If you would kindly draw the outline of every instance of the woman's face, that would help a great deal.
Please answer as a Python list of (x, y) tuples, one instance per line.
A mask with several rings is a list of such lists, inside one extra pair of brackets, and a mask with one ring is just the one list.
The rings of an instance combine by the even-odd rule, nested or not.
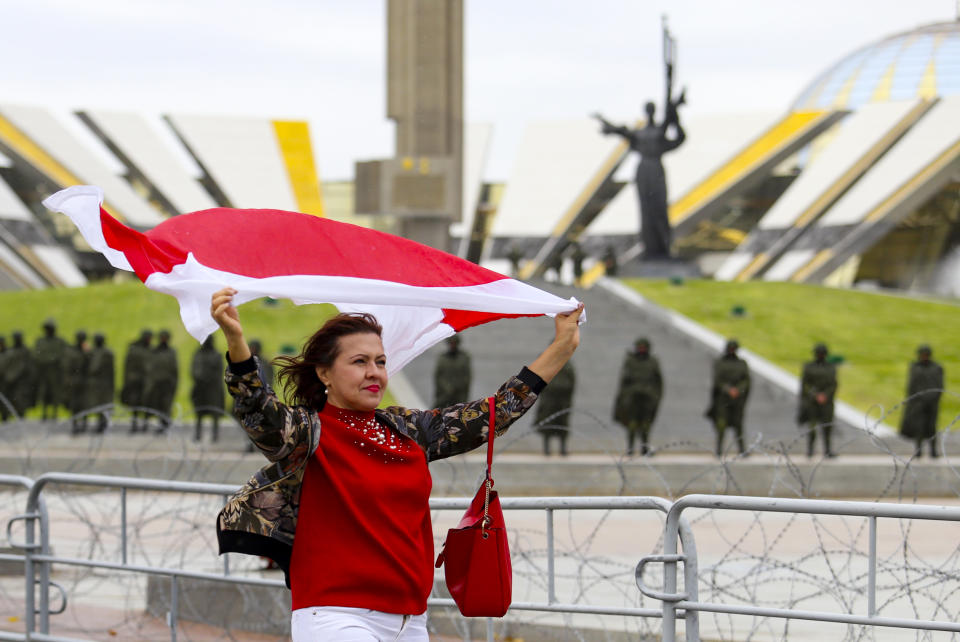
[(338, 355), (330, 367), (316, 367), (317, 375), (327, 388), (327, 400), (333, 405), (341, 408), (360, 411), (372, 411), (379, 405), (387, 385), (386, 359), (381, 339), (374, 333), (358, 333), (340, 337), (338, 341)]

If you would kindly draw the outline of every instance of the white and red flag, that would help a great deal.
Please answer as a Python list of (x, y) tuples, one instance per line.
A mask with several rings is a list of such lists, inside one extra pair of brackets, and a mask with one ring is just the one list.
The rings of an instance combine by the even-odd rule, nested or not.
[(298, 304), (331, 303), (343, 312), (369, 312), (384, 326), (383, 342), (388, 359), (388, 369), (392, 374), (436, 342), (467, 328), (506, 317), (553, 315), (576, 309), (576, 299), (567, 300), (443, 252), (394, 235), (314, 216), (280, 210), (215, 208), (173, 217), (143, 233), (122, 224), (102, 209), (103, 192), (96, 186), (74, 186), (56, 193), (44, 201), (45, 207), (68, 215), (93, 249), (101, 252), (114, 267), (134, 272), (148, 288), (174, 296), (179, 301), (181, 317), (188, 332), (200, 342), (218, 328), (209, 311), (211, 295), (227, 285), (239, 291), (234, 300), (237, 305), (262, 297), (287, 298)]

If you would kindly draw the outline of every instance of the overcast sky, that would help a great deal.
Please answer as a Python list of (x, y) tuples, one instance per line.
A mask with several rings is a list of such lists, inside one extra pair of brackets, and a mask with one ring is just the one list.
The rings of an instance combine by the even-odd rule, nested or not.
[[(352, 178), (354, 160), (392, 156), (392, 126), (385, 118), (385, 0), (0, 0), (0, 102), (48, 105), (57, 108), (103, 107), (132, 108), (153, 113), (171, 111), (309, 118), (322, 178)], [(889, 34), (922, 24), (956, 19), (956, 0), (555, 0), (465, 0), (465, 107), (468, 121), (493, 123), (494, 137), (487, 178), (507, 179), (524, 125), (531, 120), (577, 118), (598, 110), (621, 117), (637, 116), (646, 98), (662, 99), (660, 15), (666, 13), (679, 46), (677, 83), (688, 86), (688, 113), (773, 112), (783, 111), (815, 76), (854, 49)]]

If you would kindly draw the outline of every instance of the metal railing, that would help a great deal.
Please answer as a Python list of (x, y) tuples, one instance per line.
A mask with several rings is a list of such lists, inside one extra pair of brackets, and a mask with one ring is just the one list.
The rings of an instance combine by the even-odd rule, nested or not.
[[(50, 572), (49, 565), (42, 563), (38, 566), (35, 558), (39, 549), (41, 555), (49, 553), (49, 523), (45, 501), (39, 496), (34, 503), (33, 508), (8, 520), (6, 531), (9, 547), (25, 550), (23, 556), (0, 554), (0, 560), (9, 561), (23, 561), (25, 585), (24, 598), (27, 627), (27, 633), (32, 633), (35, 622), (35, 616), (39, 613), (42, 631), (49, 632), (49, 604)], [(0, 475), (0, 485), (22, 488), (28, 492), (33, 489), (35, 482), (27, 477), (15, 475)], [(12, 532), (14, 523), (24, 521), (25, 539), (19, 543), (14, 540)], [(40, 589), (40, 608), (36, 609), (36, 597), (35, 586), (38, 582)], [(36, 522), (40, 525), (40, 543), (36, 541)]]
[[(844, 501), (708, 495), (689, 495), (673, 502), (657, 497), (554, 497), (504, 498), (500, 503), (506, 511), (544, 510), (547, 555), (546, 601), (513, 603), (510, 611), (524, 611), (662, 618), (662, 640), (672, 642), (677, 638), (677, 619), (685, 620), (685, 638), (693, 642), (699, 641), (699, 612), (929, 630), (960, 632), (960, 623), (941, 621), (877, 616), (876, 602), (877, 578), (877, 522), (879, 518), (960, 521), (960, 507), (890, 504)], [(2, 554), (0, 560), (24, 563), (24, 633), (0, 632), (0, 640), (74, 642), (78, 640), (50, 635), (50, 617), (66, 610), (68, 593), (49, 577), (52, 564), (170, 577), (170, 606), (167, 619), (171, 640), (177, 641), (180, 580), (192, 579), (251, 586), (284, 587), (284, 582), (230, 575), (229, 557), (225, 555), (221, 573), (206, 573), (168, 567), (129, 563), (127, 490), (200, 494), (225, 498), (237, 490), (233, 485), (49, 472), (33, 480), (23, 476), (0, 475), (0, 486), (21, 488), (27, 492), (26, 511), (9, 519), (6, 533), (11, 546), (22, 550), (23, 554)], [(698, 596), (698, 558), (693, 531), (682, 513), (690, 508), (703, 509), (859, 517), (869, 520), (866, 593), (866, 615), (763, 607), (754, 605), (701, 602)], [(662, 602), (662, 608), (640, 608), (559, 602), (556, 590), (555, 512), (579, 510), (656, 511), (665, 514), (662, 554), (644, 555), (634, 569), (639, 594)], [(43, 493), (49, 484), (117, 489), (120, 495), (120, 548), (118, 561), (55, 556), (50, 551), (51, 526)], [(467, 509), (471, 498), (436, 498), (429, 502), (432, 511), (459, 511)], [(643, 578), (645, 568), (652, 563), (663, 564), (664, 577), (662, 591), (647, 586)], [(432, 607), (456, 607), (452, 599), (431, 598), (428, 603)], [(50, 587), (60, 592), (60, 605), (51, 610)], [(677, 563), (683, 562), (683, 590), (678, 592)], [(23, 522), (23, 540), (15, 540), (14, 526)], [(487, 620), (487, 638), (493, 640), (492, 620)]]
[[(225, 555), (221, 574), (129, 563), (128, 559), (127, 490), (186, 493), (227, 497), (238, 489), (233, 485), (66, 473), (47, 473), (34, 480), (24, 477), (0, 475), (0, 485), (19, 486), (28, 491), (26, 512), (11, 519), (6, 527), (12, 547), (24, 549), (23, 555), (0, 555), (2, 561), (24, 561), (26, 587), (25, 618), (26, 634), (0, 632), (0, 640), (38, 640), (65, 642), (78, 641), (49, 635), (50, 616), (64, 611), (68, 597), (65, 590), (49, 580), (50, 566), (56, 564), (169, 577), (170, 581), (170, 607), (167, 619), (171, 641), (177, 641), (179, 579), (190, 579), (256, 586), (285, 587), (284, 581), (230, 576), (229, 556)], [(49, 547), (50, 525), (43, 497), (44, 488), (52, 484), (116, 489), (120, 491), (120, 561), (73, 558), (52, 555)], [(660, 618), (663, 614), (661, 609), (619, 607), (559, 602), (556, 597), (554, 514), (557, 510), (636, 510), (656, 511), (666, 516), (672, 507), (671, 501), (656, 497), (530, 497), (501, 499), (501, 508), (508, 511), (543, 510), (546, 518), (547, 573), (547, 599), (543, 602), (513, 602), (510, 610)], [(436, 498), (430, 500), (431, 511), (463, 511), (469, 506), (471, 498)], [(686, 554), (695, 559), (696, 555), (692, 532), (682, 518), (677, 525), (677, 535)], [(26, 535), (23, 543), (14, 543), (12, 532), (14, 522), (25, 522)], [(49, 586), (59, 589), (62, 600), (58, 610), (50, 610)], [(429, 598), (428, 606), (455, 608), (454, 600), (446, 598)], [(692, 612), (687, 621), (687, 634), (698, 640), (696, 613)], [(40, 598), (35, 604), (32, 587), (37, 582), (40, 586)], [(492, 620), (487, 620), (487, 639), (493, 641)], [(35, 542), (35, 527), (39, 522), (41, 543)]]
[[(903, 618), (877, 617), (876, 609), (877, 518), (960, 521), (960, 507), (912, 505), (849, 501), (708, 495), (693, 494), (673, 502), (665, 526), (663, 556), (646, 556), (637, 566), (637, 585), (645, 595), (663, 600), (663, 642), (673, 642), (676, 638), (676, 621), (680, 608), (685, 611), (687, 622), (691, 622), (691, 614), (701, 611), (737, 615), (822, 621), (827, 622), (953, 632), (960, 632), (960, 623)], [(690, 527), (682, 525), (684, 511), (691, 508), (780, 513), (865, 517), (869, 524), (868, 546), (867, 615), (841, 613), (700, 602), (698, 598), (696, 574), (691, 578), (691, 566), (695, 568), (697, 560), (687, 554), (678, 554), (676, 546), (678, 534)], [(644, 585), (641, 576), (643, 567), (652, 560), (664, 563), (664, 592), (655, 591)], [(676, 592), (676, 565), (681, 560), (685, 565), (685, 593)], [(698, 640), (690, 634), (688, 623), (687, 640)]]

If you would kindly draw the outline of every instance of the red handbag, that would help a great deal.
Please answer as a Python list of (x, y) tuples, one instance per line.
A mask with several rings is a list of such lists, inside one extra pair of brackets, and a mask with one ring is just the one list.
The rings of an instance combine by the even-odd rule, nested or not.
[(491, 475), (495, 417), (495, 397), (488, 399), (490, 417), (486, 477), (456, 528), (449, 529), (445, 542), (436, 562), (436, 569), (445, 564), (445, 577), (448, 590), (463, 616), (471, 617), (502, 617), (510, 607), (512, 596), (512, 569), (507, 534), (497, 491), (492, 490), (494, 481)]

